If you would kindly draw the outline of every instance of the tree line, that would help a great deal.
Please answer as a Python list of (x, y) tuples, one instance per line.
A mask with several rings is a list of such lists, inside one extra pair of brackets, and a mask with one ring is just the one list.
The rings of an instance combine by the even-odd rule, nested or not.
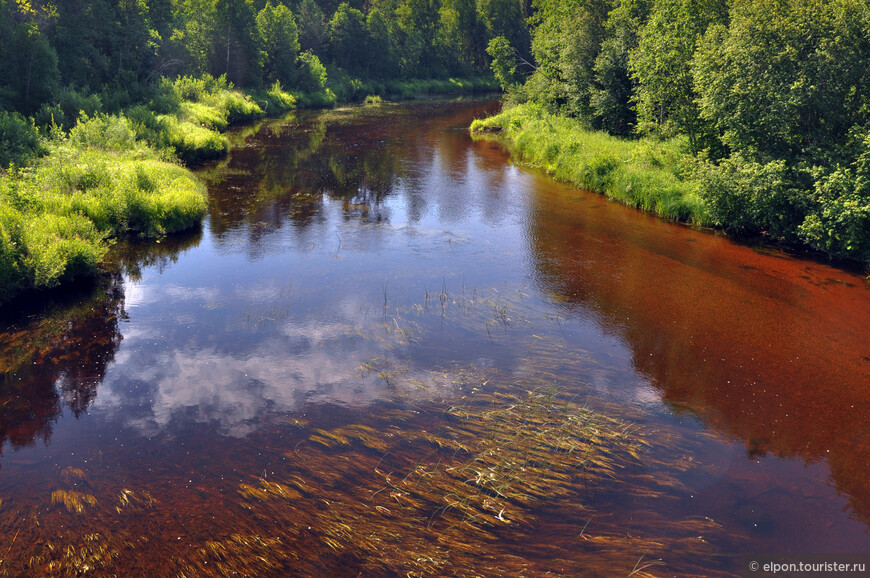
[(487, 44), (494, 72), (514, 102), (533, 102), (556, 114), (577, 118), (591, 128), (626, 137), (681, 138), (696, 162), (687, 164), (688, 177), (697, 182), (710, 222), (733, 231), (807, 245), (832, 253), (870, 261), (870, 5), (864, 0), (531, 0), (529, 45), (496, 36)]
[(287, 90), (315, 91), (323, 87), (328, 72), (358, 80), (466, 77), (488, 74), (489, 58), (485, 49), (490, 38), (502, 35), (521, 45), (528, 34), (522, 0), (353, 0), (341, 3), (333, 0), (0, 0), (0, 109), (34, 116), (47, 106), (65, 100), (82, 100), (99, 93), (104, 108), (111, 111), (143, 100), (155, 79), (182, 76), (223, 75), (237, 87), (260, 87), (279, 81)]

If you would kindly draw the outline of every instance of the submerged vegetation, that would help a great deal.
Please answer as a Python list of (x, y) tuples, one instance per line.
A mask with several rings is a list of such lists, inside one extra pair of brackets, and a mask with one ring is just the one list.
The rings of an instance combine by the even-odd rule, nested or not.
[[(378, 417), (320, 429), (298, 420), (287, 426), (290, 442), (268, 473), (222, 487), (198, 485), (190, 505), (120, 482), (117, 475), (94, 463), (83, 470), (71, 465), (60, 471), (50, 495), (29, 503), (5, 504), (0, 511), (0, 526), (7, 537), (0, 571), (17, 572), (21, 560), (30, 571), (76, 575), (89, 569), (112, 573), (122, 568), (146, 570), (159, 562), (175, 576), (224, 575), (234, 572), (269, 574), (290, 569), (307, 573), (432, 575), (528, 572), (544, 559), (551, 572), (580, 567), (606, 573), (651, 575), (648, 569), (661, 567), (709, 573), (710, 541), (724, 532), (709, 519), (666, 520), (646, 512), (633, 520), (600, 510), (617, 488), (640, 505), (669, 499), (682, 490), (678, 479), (645, 473), (664, 465), (681, 470), (677, 459), (663, 461), (651, 452), (643, 431), (630, 423), (607, 417), (551, 390), (527, 389), (519, 383), (490, 394), (479, 393), (408, 409), (399, 404), (385, 404), (377, 413)], [(234, 518), (234, 531), (215, 536), (186, 529), (202, 499), (225, 510)], [(573, 548), (546, 553), (521, 546), (525, 533), (543, 531), (572, 540)], [(497, 378), (470, 370), (455, 369), (430, 375), (433, 386), (442, 381), (471, 388)], [(520, 545), (510, 554), (487, 545), (504, 539)], [(50, 518), (69, 529), (61, 535), (45, 533)], [(576, 515), (555, 521), (549, 514), (569, 505)], [(145, 546), (162, 552), (160, 560), (141, 557)], [(146, 536), (147, 528), (162, 526), (163, 531)], [(166, 542), (158, 550), (151, 541)]]

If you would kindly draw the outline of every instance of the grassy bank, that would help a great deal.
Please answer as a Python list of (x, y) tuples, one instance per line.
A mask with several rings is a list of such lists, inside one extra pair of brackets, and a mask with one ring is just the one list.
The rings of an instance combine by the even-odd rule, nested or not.
[(524, 104), (506, 110), (499, 115), (476, 121), (471, 125), (471, 132), (475, 135), (498, 139), (527, 162), (546, 171), (558, 180), (601, 193), (622, 203), (643, 209), (668, 218), (706, 224), (709, 219), (698, 193), (698, 183), (686, 175), (693, 159), (683, 153), (682, 143), (676, 140), (664, 141), (652, 139), (626, 140), (588, 129), (578, 121), (549, 114), (540, 106)]
[(222, 132), (231, 124), (294, 109), (297, 100), (278, 85), (250, 95), (233, 88), (225, 79), (207, 76), (197, 79), (184, 76), (174, 81), (164, 80), (151, 101), (114, 115), (80, 113), (68, 133), (56, 124), (39, 127), (33, 122), (7, 113), (0, 121), (5, 173), (0, 175), (0, 305), (24, 292), (54, 287), (80, 276), (95, 274), (112, 238), (127, 234), (145, 237), (157, 237), (196, 226), (206, 213), (206, 187), (178, 160), (191, 163), (222, 156), (229, 150), (229, 142)]
[(222, 133), (231, 124), (259, 118), (271, 114), (278, 114), (296, 107), (296, 98), (284, 90), (277, 83), (270, 88), (247, 94), (234, 88), (224, 77), (216, 78), (207, 75), (201, 78), (182, 77), (174, 81), (163, 80), (157, 95), (146, 105), (141, 105), (129, 110), (127, 114), (134, 122), (139, 136), (157, 149), (171, 149), (182, 160), (188, 164), (223, 156), (229, 151), (229, 142)]
[(56, 134), (45, 143), (49, 152), (28, 169), (12, 171), (0, 180), (0, 304), (24, 291), (52, 287), (79, 276), (94, 273), (107, 249), (109, 238), (125, 233), (153, 237), (189, 228), (200, 221), (206, 210), (205, 188), (191, 172), (140, 140), (132, 123), (122, 116), (99, 116), (90, 119), (84, 116), (68, 135)]

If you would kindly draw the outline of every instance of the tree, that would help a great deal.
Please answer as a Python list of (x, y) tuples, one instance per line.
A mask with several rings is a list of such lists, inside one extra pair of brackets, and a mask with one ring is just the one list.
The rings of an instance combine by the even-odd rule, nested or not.
[(214, 42), (216, 50), (212, 53), (211, 72), (215, 77), (225, 73), (229, 81), (243, 86), (258, 85), (260, 80), (259, 59), (259, 43), (255, 11), (252, 0), (216, 0), (216, 35)]
[(29, 114), (34, 112), (40, 105), (49, 100), (59, 84), (60, 75), (57, 56), (40, 28), (47, 28), (55, 23), (53, 14), (45, 8), (19, 4), (10, 1), (2, 0), (0, 4), (0, 38), (5, 39), (0, 44), (0, 62), (4, 63), (0, 70), (0, 110), (5, 109), (16, 110)]
[(635, 93), (639, 128), (641, 132), (670, 136), (680, 133), (688, 134), (692, 149), (698, 151), (706, 142), (705, 135), (707, 131), (695, 101), (697, 97), (694, 88), (691, 66), (697, 44), (710, 25), (725, 22), (727, 18), (727, 6), (724, 0), (655, 0), (649, 19), (641, 30), (638, 47), (630, 54), (630, 68), (637, 85)]
[(274, 7), (269, 1), (264, 8), (259, 12), (256, 19), (257, 27), (261, 42), (263, 74), (266, 81), (271, 83), (277, 80), (286, 85), (290, 85), (296, 77), (296, 61), (300, 48), (298, 37), (298, 29), (293, 15), (289, 8), (280, 4)]
[(442, 47), (437, 41), (439, 34), (441, 21), (440, 14), (441, 0), (404, 0), (396, 9), (397, 21), (402, 33), (400, 47), (404, 61), (404, 71), (406, 75), (427, 76), (438, 76), (446, 72), (443, 60)]
[(589, 118), (591, 114), (590, 97), (594, 88), (594, 65), (604, 38), (609, 3), (605, 0), (571, 0), (567, 2), (556, 0), (533, 0), (535, 12), (530, 20), (534, 26), (532, 34), (532, 52), (537, 63), (537, 70), (531, 80), (531, 95), (552, 109), (557, 109), (569, 115)]
[(717, 127), (728, 146), (746, 155), (807, 161), (822, 165), (851, 162), (853, 147), (848, 145), (850, 131), (870, 121), (870, 69), (867, 65), (867, 56), (870, 52), (870, 22), (867, 15), (867, 4), (861, 0), (833, 0), (827, 3), (808, 0), (736, 0), (729, 26), (715, 26), (706, 34), (694, 60), (694, 86), (699, 96), (700, 113)]
[(590, 94), (590, 106), (594, 125), (616, 135), (628, 135), (634, 130), (637, 116), (631, 101), (636, 85), (631, 74), (629, 64), (629, 54), (638, 47), (640, 31), (649, 16), (649, 0), (620, 0), (609, 15), (605, 27), (607, 35), (595, 60), (593, 68), (594, 74), (594, 85)]
[(328, 37), (328, 33), (327, 24), (325, 20), (324, 13), (314, 0), (301, 0), (297, 10), (297, 21), (299, 29), (299, 40), (301, 49), (307, 51), (312, 51), (319, 54), (322, 52), (324, 44)]
[(305, 51), (300, 54), (298, 58), (298, 74), (295, 86), (304, 92), (313, 93), (322, 91), (326, 88), (327, 78), (327, 73), (325, 68), (318, 57), (313, 53), (309, 51)]
[(395, 42), (390, 29), (390, 25), (383, 14), (378, 8), (374, 6), (366, 16), (366, 28), (368, 36), (369, 50), (369, 71), (375, 78), (387, 78), (395, 75), (398, 71)]
[(343, 2), (338, 8), (329, 23), (330, 54), (334, 63), (350, 72), (359, 73), (366, 63), (368, 34), (366, 29), (365, 18), (361, 11), (351, 7), (347, 2)]
[(489, 38), (504, 37), (515, 50), (525, 59), (530, 59), (530, 37), (523, 9), (523, 3), (519, 0), (478, 0), (478, 9)]
[(517, 70), (516, 66), (517, 58), (515, 49), (511, 46), (509, 41), (504, 36), (499, 36), (490, 40), (487, 48), (487, 52), (491, 58), (491, 67), (495, 77), (504, 91), (508, 91), (515, 88), (520, 84), (521, 76), (517, 74)]

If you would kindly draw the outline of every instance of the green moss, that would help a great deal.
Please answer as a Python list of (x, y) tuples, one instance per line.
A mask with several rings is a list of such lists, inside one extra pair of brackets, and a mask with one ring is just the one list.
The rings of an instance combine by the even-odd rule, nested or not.
[(688, 170), (693, 164), (690, 156), (683, 152), (683, 143), (675, 139), (664, 141), (652, 139), (626, 140), (588, 129), (577, 120), (551, 115), (536, 105), (526, 104), (508, 109), (496, 116), (475, 120), (470, 127), (475, 136), (491, 135), (504, 143), (523, 160), (546, 171), (557, 179), (604, 194), (622, 203), (649, 211), (668, 218), (699, 223), (709, 222), (704, 204), (698, 194), (698, 183), (691, 178)]

